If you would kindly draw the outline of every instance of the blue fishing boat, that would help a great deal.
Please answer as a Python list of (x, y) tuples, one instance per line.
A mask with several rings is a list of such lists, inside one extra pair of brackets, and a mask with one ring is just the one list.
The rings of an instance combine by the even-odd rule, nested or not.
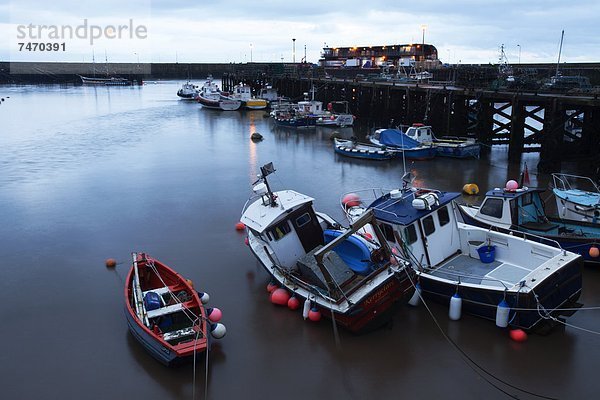
[(459, 205), (458, 208), (463, 219), (467, 223), (488, 228), (492, 227), (501, 230), (514, 230), (534, 235), (552, 241), (557, 247), (580, 254), (587, 263), (600, 263), (600, 225), (589, 222), (570, 220), (548, 215), (545, 210), (543, 201), (540, 195), (545, 190), (541, 189), (522, 187), (518, 189), (515, 181), (514, 189), (496, 188), (487, 192), (485, 198), (480, 206), (470, 205)]
[(374, 213), (378, 230), (383, 231), (384, 239), (397, 255), (409, 259), (416, 270), (418, 287), (425, 296), (450, 305), (450, 317), (457, 320), (463, 310), (477, 316), (493, 320), (501, 327), (511, 326), (529, 330), (534, 328), (551, 315), (561, 314), (561, 308), (577, 300), (582, 290), (582, 260), (579, 255), (541, 242), (526, 239), (523, 234), (502, 232), (463, 223), (458, 220), (455, 213), (456, 201), (461, 194), (428, 189), (417, 189), (409, 185), (410, 179), (402, 178), (405, 182), (402, 188), (392, 190), (370, 189), (345, 195), (342, 202), (343, 209), (351, 222), (370, 210)]
[(377, 129), (373, 134), (368, 136), (369, 141), (374, 145), (396, 151), (401, 158), (403, 156), (407, 159), (424, 160), (434, 158), (436, 154), (436, 148), (431, 144), (423, 144), (416, 140), (409, 137), (400, 130), (398, 129)]
[(335, 138), (334, 141), (334, 151), (339, 154), (349, 157), (356, 158), (378, 160), (389, 160), (397, 157), (397, 153), (377, 146), (362, 143), (358, 143), (353, 140), (346, 140)]

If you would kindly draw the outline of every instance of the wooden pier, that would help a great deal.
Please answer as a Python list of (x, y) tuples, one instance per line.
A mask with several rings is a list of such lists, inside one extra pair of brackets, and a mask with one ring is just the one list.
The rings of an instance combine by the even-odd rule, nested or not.
[(316, 88), (315, 99), (325, 102), (334, 101), (348, 101), (352, 113), (360, 120), (368, 120), (376, 126), (398, 125), (410, 125), (417, 122), (431, 125), (437, 136), (471, 136), (488, 146), (507, 145), (510, 160), (519, 160), (524, 152), (540, 152), (538, 170), (546, 172), (560, 171), (561, 161), (579, 159), (590, 163), (590, 168), (596, 169), (600, 164), (600, 99), (598, 94), (585, 93), (573, 94), (532, 91), (513, 91), (470, 89), (440, 84), (412, 84), (389, 82), (371, 82), (357, 79), (313, 78), (291, 77), (287, 76), (253, 79), (245, 79), (240, 76), (225, 74), (222, 79), (225, 90), (242, 81), (256, 87), (270, 83), (278, 90), (279, 94), (296, 100), (302, 98), (304, 93), (309, 93), (312, 87)]

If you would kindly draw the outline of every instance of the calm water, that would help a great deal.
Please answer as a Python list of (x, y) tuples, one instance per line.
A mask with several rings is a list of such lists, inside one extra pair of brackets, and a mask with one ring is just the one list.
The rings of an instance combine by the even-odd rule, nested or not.
[[(269, 279), (244, 244), (244, 236), (233, 229), (261, 164), (273, 161), (278, 171), (270, 181), (275, 190), (291, 188), (315, 197), (316, 208), (342, 220), (338, 204), (340, 194), (357, 188), (398, 186), (403, 171), (400, 163), (348, 160), (334, 154), (327, 129), (302, 132), (275, 129), (262, 111), (219, 113), (176, 98), (180, 81), (132, 88), (99, 88), (50, 86), (0, 87), (0, 97), (10, 96), (0, 107), (0, 213), (1, 305), (0, 397), (7, 399), (123, 399), (191, 399), (193, 394), (193, 365), (167, 369), (153, 360), (129, 334), (123, 312), (123, 283), (132, 251), (145, 251), (170, 265), (211, 295), (211, 305), (221, 307), (228, 333), (210, 352), (208, 382), (204, 362), (197, 364), (195, 398), (203, 399), (206, 385), (210, 399), (240, 399), (507, 398), (467, 366), (460, 353), (446, 341), (424, 308), (399, 307), (391, 326), (360, 337), (340, 332), (340, 346), (336, 346), (330, 322), (306, 323), (299, 313), (270, 305), (265, 287)], [(468, 356), (495, 376), (534, 393), (559, 398), (596, 398), (599, 388), (600, 336), (570, 328), (556, 330), (548, 336), (532, 335), (523, 345), (513, 342), (494, 323), (468, 316), (457, 322), (448, 321), (446, 306), (430, 305), (444, 330)], [(522, 166), (506, 164), (507, 148), (498, 148), (480, 160), (436, 160), (409, 164), (421, 185), (457, 191), (467, 182), (476, 182), (483, 191), (517, 177)], [(582, 301), (587, 306), (600, 305), (600, 272), (586, 267)], [(600, 311), (579, 311), (567, 322), (600, 332)], [(525, 155), (533, 185), (547, 186), (548, 176), (536, 176), (537, 157)], [(104, 260), (111, 257), (122, 263), (114, 271), (105, 269)], [(253, 144), (249, 134), (260, 131), (266, 140)], [(365, 131), (355, 127), (354, 135), (363, 136)], [(352, 137), (352, 129), (343, 129), (344, 136)]]

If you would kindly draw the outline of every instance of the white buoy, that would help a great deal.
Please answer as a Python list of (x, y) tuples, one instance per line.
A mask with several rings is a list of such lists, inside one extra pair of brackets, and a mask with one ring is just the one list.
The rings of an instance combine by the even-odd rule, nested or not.
[(302, 315), (305, 320), (308, 318), (308, 315), (311, 308), (310, 306), (311, 304), (310, 300), (307, 298), (304, 303)]
[(198, 294), (202, 303), (202, 304), (206, 304), (209, 302), (210, 298), (209, 294), (204, 292), (198, 292)]
[(508, 326), (509, 317), (510, 309), (509, 305), (504, 299), (498, 304), (497, 308), (496, 317), (496, 325), (501, 328), (504, 328)]
[(216, 339), (220, 339), (224, 337), (226, 333), (226, 328), (224, 324), (220, 323), (215, 323), (217, 324), (211, 324), (211, 335)]
[(456, 293), (451, 297), (450, 301), (449, 314), (449, 318), (452, 320), (458, 320), (461, 318), (462, 300), (458, 293)]
[(413, 295), (409, 301), (409, 305), (414, 306), (418, 306), (420, 303), (420, 298), (422, 291), (419, 283), (418, 282), (415, 286), (415, 291)]

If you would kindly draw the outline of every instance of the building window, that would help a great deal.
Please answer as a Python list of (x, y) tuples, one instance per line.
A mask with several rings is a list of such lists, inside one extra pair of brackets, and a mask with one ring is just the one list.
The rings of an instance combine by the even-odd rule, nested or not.
[(503, 212), (503, 200), (498, 198), (488, 198), (482, 205), (480, 209), (480, 213), (484, 215), (490, 216), (498, 219), (502, 218)]

